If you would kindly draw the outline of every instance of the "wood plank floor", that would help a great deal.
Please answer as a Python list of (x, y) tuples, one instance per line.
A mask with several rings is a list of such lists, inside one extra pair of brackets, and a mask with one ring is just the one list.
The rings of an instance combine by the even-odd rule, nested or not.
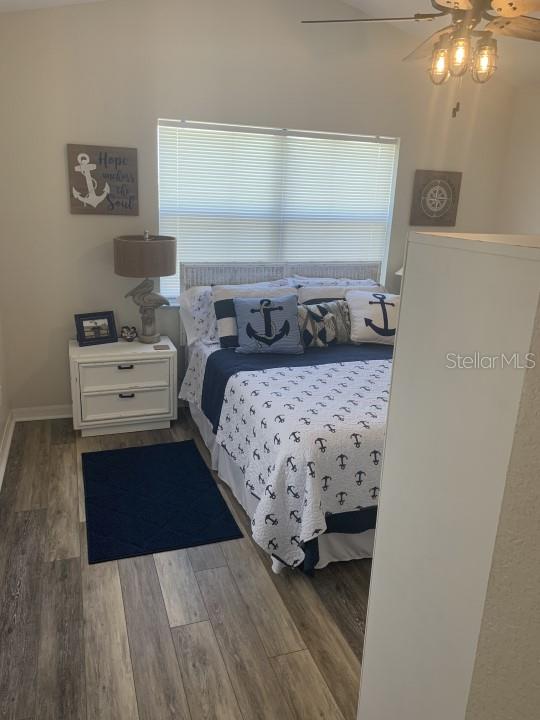
[(218, 486), (246, 537), (225, 543), (88, 566), (87, 559), (81, 452), (185, 440), (194, 437), (207, 463), (209, 458), (192, 422), (185, 418), (169, 430), (85, 438), (76, 435), (67, 420), (17, 423), (0, 498), (0, 720), (355, 720), (370, 568), (370, 561), (333, 564), (310, 579), (296, 571), (273, 575), (266, 555), (251, 541), (249, 520), (223, 484)]

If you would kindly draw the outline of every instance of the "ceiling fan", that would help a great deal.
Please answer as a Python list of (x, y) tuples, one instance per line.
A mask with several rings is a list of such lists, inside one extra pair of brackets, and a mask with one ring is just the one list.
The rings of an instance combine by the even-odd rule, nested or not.
[(451, 77), (461, 77), (470, 69), (473, 80), (479, 83), (486, 83), (496, 71), (498, 55), (496, 36), (507, 36), (540, 42), (540, 19), (528, 15), (540, 11), (540, 0), (431, 0), (431, 4), (436, 12), (420, 13), (405, 17), (365, 18), (330, 20), (306, 20), (301, 22), (308, 24), (362, 22), (430, 21), (447, 15), (451, 17), (451, 24), (435, 32), (406, 57), (405, 61), (423, 59), (431, 56), (430, 77), (434, 84), (441, 85)]

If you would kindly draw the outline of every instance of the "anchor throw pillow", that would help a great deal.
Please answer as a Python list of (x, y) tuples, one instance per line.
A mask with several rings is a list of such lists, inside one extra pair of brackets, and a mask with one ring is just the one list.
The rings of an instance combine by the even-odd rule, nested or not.
[(238, 346), (238, 332), (234, 299), (247, 297), (256, 298), (266, 297), (271, 298), (279, 296), (296, 294), (293, 289), (282, 287), (264, 287), (249, 285), (242, 286), (226, 285), (215, 285), (212, 289), (215, 313), (217, 320), (219, 340), (222, 348), (234, 348)]
[(235, 298), (234, 302), (238, 331), (238, 345), (236, 352), (246, 354), (262, 353), (271, 354), (302, 354), (304, 350), (300, 337), (298, 318), (297, 295), (283, 295), (276, 297), (242, 298)]
[(394, 344), (399, 314), (400, 296), (387, 293), (379, 292), (349, 291), (346, 297), (349, 307), (351, 323), (351, 342), (356, 343), (371, 343)]

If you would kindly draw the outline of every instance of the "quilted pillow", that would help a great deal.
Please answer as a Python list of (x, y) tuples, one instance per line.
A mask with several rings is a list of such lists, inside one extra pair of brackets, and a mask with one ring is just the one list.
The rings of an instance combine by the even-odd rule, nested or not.
[(234, 348), (238, 346), (238, 333), (235, 307), (234, 302), (234, 298), (271, 298), (283, 296), (285, 292), (289, 295), (294, 294), (296, 298), (295, 291), (289, 288), (280, 287), (254, 288), (244, 289), (250, 286), (221, 285), (217, 285), (212, 288), (214, 303), (214, 307), (217, 320), (219, 340), (222, 348)]
[(271, 298), (235, 298), (234, 302), (238, 332), (238, 346), (235, 352), (246, 354), (258, 353), (275, 354), (299, 354), (304, 352), (300, 337), (298, 318), (297, 297), (295, 293)]
[(348, 306), (345, 301), (339, 300), (319, 304), (305, 305), (299, 305), (298, 310), (299, 323), (302, 340), (305, 347), (325, 347), (331, 344), (347, 344), (350, 340), (350, 322)]
[(370, 293), (361, 291), (352, 290), (347, 293), (347, 300), (349, 307), (351, 323), (351, 342), (356, 343), (362, 343), (366, 342), (388, 344), (394, 344), (399, 314), (400, 296), (381, 292)]

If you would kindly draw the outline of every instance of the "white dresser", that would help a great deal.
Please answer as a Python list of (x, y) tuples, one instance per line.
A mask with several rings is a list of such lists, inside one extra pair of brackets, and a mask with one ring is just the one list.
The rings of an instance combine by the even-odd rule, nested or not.
[(170, 427), (170, 421), (177, 417), (177, 351), (169, 338), (163, 337), (158, 345), (167, 349), (155, 349), (155, 345), (146, 345), (136, 341), (132, 343), (121, 341), (114, 343), (82, 347), (74, 340), (70, 341), (69, 352), (74, 429), (80, 429), (83, 436), (108, 434)]

